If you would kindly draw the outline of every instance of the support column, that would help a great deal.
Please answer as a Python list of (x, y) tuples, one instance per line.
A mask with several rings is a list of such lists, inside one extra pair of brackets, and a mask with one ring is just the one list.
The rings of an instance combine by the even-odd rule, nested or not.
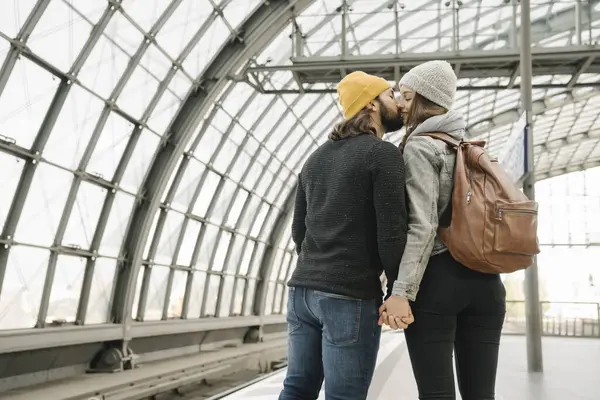
[(515, 49), (518, 47), (517, 38), (517, 13), (518, 9), (517, 0), (511, 0), (512, 7), (511, 22), (511, 28), (509, 32), (510, 42), (510, 47)]
[(453, 28), (452, 43), (452, 48), (455, 53), (459, 51), (460, 36), (459, 27), (460, 23), (459, 18), (459, 8), (462, 3), (456, 0), (453, 0), (452, 3)]
[(347, 48), (348, 50), (347, 41), (347, 14), (348, 8), (347, 1), (343, 0), (343, 2), (341, 10), (341, 22), (342, 20), (341, 29), (341, 55), (343, 56), (347, 55)]
[(395, 36), (396, 41), (395, 46), (395, 55), (399, 55), (401, 50), (400, 39), (399, 18), (398, 3), (396, 0), (394, 3), (394, 14)]
[[(526, 165), (527, 169), (523, 187), (525, 195), (531, 200), (535, 200), (535, 181), (534, 158), (533, 127), (532, 100), (532, 69), (531, 34), (530, 0), (521, 0), (521, 32), (520, 49), (521, 61), (520, 65), (521, 71), (521, 90), (522, 104), (526, 117), (525, 146)], [(543, 363), (541, 337), (541, 319), (539, 293), (537, 256), (533, 264), (525, 272), (526, 335), (528, 368), (530, 372), (543, 372)]]
[(296, 20), (294, 19), (292, 23), (293, 31), (292, 37), (293, 39), (293, 54), (297, 57), (302, 57), (303, 55), (303, 48), (304, 44), (303, 41), (303, 37), (301, 29)]
[(577, 0), (575, 7), (575, 22), (576, 44), (580, 46), (581, 44), (582, 46), (582, 19), (581, 4), (581, 0)]
[(594, 17), (592, 1), (588, 0), (587, 3), (587, 14), (588, 34), (588, 41), (589, 39), (588, 45), (592, 46), (593, 44), (593, 35), (592, 33)]

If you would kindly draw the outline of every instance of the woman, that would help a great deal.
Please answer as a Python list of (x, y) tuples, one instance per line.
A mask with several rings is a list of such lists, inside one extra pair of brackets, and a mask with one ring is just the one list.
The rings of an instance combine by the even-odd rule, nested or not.
[(415, 322), (405, 330), (406, 341), (419, 393), (420, 399), (455, 399), (455, 389), (453, 367), (453, 350), (455, 354), (459, 389), (463, 400), (479, 400), (494, 399), (500, 337), (505, 313), (505, 290), (499, 275), (484, 274), (471, 270), (454, 260), (436, 233), (439, 225), (448, 226), (451, 218), (451, 200), (455, 153), (444, 142), (419, 134), (437, 132), (446, 133), (459, 140), (463, 138), (466, 124), (459, 112), (451, 110), (456, 92), (457, 78), (450, 64), (444, 61), (431, 61), (415, 67), (401, 78), (399, 107), (404, 117), (406, 132), (401, 144), (405, 165), (409, 215), (409, 228), (406, 248), (391, 296), (381, 308), (383, 322), (394, 328), (398, 327), (393, 318), (413, 314)]
[(385, 270), (388, 281), (388, 296), (395, 279), (405, 244), (407, 229), (402, 155), (394, 145), (381, 139), (384, 133), (400, 129), (402, 124), (394, 94), (386, 80), (360, 72), (355, 72), (345, 77), (337, 87), (345, 119), (335, 127), (328, 140), (309, 157), (298, 177), (295, 208), (292, 225), (292, 235), (298, 254), (297, 266), (290, 281), (287, 315), (289, 334), (288, 369), (279, 400), (300, 400), (317, 399), (324, 379), (326, 400), (365, 400), (375, 367), (381, 330), (378, 321), (382, 296), (381, 273)]

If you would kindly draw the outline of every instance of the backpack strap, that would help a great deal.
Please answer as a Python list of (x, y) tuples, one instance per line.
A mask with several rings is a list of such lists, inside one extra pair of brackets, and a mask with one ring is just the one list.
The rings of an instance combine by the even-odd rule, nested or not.
[(439, 132), (432, 132), (430, 133), (421, 133), (416, 135), (419, 136), (426, 136), (431, 137), (435, 139), (440, 140), (444, 142), (451, 147), (455, 149), (459, 147), (459, 146), (462, 141), (460, 141), (454, 138), (450, 135), (445, 133)]
[[(445, 133), (439, 132), (432, 132), (430, 133), (425, 133), (417, 134), (417, 136), (428, 136), (435, 139), (445, 142), (449, 147), (457, 151), (459, 147), (462, 142), (454, 138), (450, 135)], [(453, 209), (452, 198), (451, 198), (447, 206), (439, 217), (438, 224), (440, 228), (448, 228), (451, 224), (453, 212), (452, 209)], [(452, 193), (454, 189), (454, 180), (452, 180), (451, 189)]]

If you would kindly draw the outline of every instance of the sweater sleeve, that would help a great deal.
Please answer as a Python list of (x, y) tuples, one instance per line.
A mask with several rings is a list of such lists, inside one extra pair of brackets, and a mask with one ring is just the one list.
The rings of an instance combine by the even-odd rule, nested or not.
[(306, 198), (301, 179), (301, 172), (298, 176), (296, 192), (295, 206), (294, 211), (292, 225), (292, 237), (295, 243), (297, 254), (300, 254), (303, 240), (304, 241), (306, 230), (305, 218), (306, 218), (307, 207)]
[(382, 141), (375, 144), (368, 155), (368, 167), (372, 176), (373, 188), (373, 195), (377, 227), (377, 239), (379, 256), (386, 274), (388, 286), (387, 297), (391, 294), (392, 286), (397, 277), (399, 267), (406, 243), (407, 233), (407, 213), (405, 201), (405, 181), (404, 160), (398, 148), (391, 143)]

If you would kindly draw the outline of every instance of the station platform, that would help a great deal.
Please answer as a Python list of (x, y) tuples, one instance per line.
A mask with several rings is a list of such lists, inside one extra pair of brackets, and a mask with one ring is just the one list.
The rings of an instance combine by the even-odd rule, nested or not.
[[(543, 351), (545, 372), (541, 374), (531, 374), (527, 372), (526, 349), (525, 337), (520, 335), (504, 335), (502, 338), (496, 396), (496, 400), (600, 400), (600, 340), (585, 338), (543, 337)], [(415, 382), (411, 371), (409, 358), (404, 341), (404, 335), (400, 332), (387, 332), (382, 335), (382, 340), (376, 369), (368, 400), (414, 400), (418, 398)], [(281, 389), (286, 370), (282, 370), (264, 379), (223, 398), (227, 400), (271, 400), (276, 399)], [(318, 400), (326, 399), (323, 390)], [(461, 399), (457, 388), (457, 399)]]

